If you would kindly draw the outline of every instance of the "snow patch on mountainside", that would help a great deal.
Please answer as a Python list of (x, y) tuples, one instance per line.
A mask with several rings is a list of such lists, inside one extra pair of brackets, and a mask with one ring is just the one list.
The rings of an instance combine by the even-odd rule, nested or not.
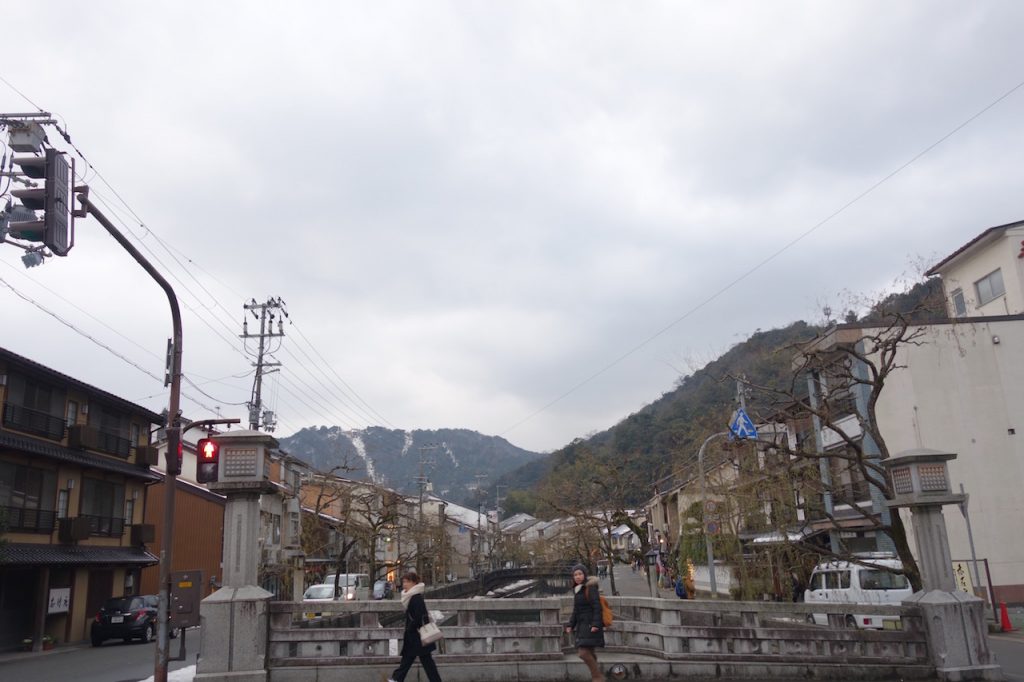
[(458, 468), (460, 464), (458, 460), (456, 459), (451, 447), (450, 447), (448, 443), (442, 442), (442, 446), (449, 459), (450, 459), (454, 467)]
[(410, 431), (403, 431), (404, 436), (404, 440), (403, 447), (400, 454), (401, 457), (404, 458), (413, 445), (414, 434)]
[(367, 474), (371, 481), (378, 483), (382, 482), (374, 467), (373, 460), (368, 456), (364, 442), (361, 433), (352, 431), (346, 434), (356, 451), (358, 455), (365, 463)]

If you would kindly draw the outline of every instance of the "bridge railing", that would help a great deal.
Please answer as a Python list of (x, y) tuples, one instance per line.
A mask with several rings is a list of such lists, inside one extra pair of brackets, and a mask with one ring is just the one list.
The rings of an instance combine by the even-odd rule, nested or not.
[[(655, 599), (636, 597), (608, 597), (616, 620), (605, 633), (607, 657), (617, 653), (639, 654), (664, 661), (785, 663), (790, 664), (839, 664), (925, 670), (929, 661), (927, 640), (919, 608), (908, 606), (855, 607), (840, 605)], [(402, 636), (402, 607), (398, 601), (318, 602), (313, 611), (310, 604), (275, 602), (270, 605), (269, 668), (284, 668), (396, 664)], [(482, 599), (428, 600), (428, 608), (445, 614), (440, 624), (445, 636), (436, 655), (446, 663), (472, 663), (562, 660), (573, 644), (562, 628), (571, 611), (570, 597), (504, 600)], [(849, 617), (862, 613), (890, 620), (892, 627), (880, 630), (857, 630)], [(829, 623), (821, 626), (809, 622), (814, 614), (823, 614)]]

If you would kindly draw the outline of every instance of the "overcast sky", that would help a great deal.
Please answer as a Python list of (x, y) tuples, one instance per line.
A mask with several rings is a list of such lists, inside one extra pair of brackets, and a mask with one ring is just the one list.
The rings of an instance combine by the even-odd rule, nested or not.
[[(245, 416), (253, 371), (239, 341), (245, 300), (285, 299), (291, 322), (264, 394), (284, 436), (309, 425), (473, 428), (533, 450), (549, 450), (611, 425), (671, 389), (675, 381), (757, 330), (820, 317), (823, 302), (840, 310), (844, 291), (872, 295), (943, 257), (988, 227), (1024, 218), (1020, 170), (1024, 164), (1024, 87), (1014, 93), (754, 272), (755, 268), (1024, 81), (1020, 43), (1024, 2), (372, 2), (16, 2), (5, 7), (3, 78), (43, 109), (58, 115), (94, 170), (77, 161), (94, 195), (172, 279), (185, 311), (184, 371), (207, 395), (186, 384), (183, 407), (188, 417)], [(80, 221), (72, 254), (25, 271), (16, 248), (0, 245), (0, 277), (24, 295), (159, 377), (170, 317), (161, 291), (93, 219)], [(1, 285), (4, 347), (158, 411), (167, 404), (166, 388)], [(0, 112), (32, 111), (33, 105), (0, 83)]]

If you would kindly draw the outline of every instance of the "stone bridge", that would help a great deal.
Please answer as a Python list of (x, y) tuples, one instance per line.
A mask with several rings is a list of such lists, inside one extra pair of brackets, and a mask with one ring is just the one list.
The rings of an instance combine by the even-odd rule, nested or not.
[[(927, 680), (936, 678), (935, 652), (931, 650), (924, 624), (928, 606), (872, 606), (871, 613), (898, 618), (899, 629), (859, 630), (847, 626), (849, 606), (748, 602), (672, 600), (637, 597), (608, 597), (617, 619), (606, 635), (607, 647), (598, 656), (609, 680), (724, 680), (800, 679), (805, 680)], [(429, 608), (443, 611), (443, 635), (436, 659), (446, 682), (480, 682), (582, 680), (589, 678), (562, 626), (572, 608), (569, 597), (506, 600), (430, 599)], [(402, 609), (398, 602), (361, 602), (325, 604), (323, 615), (314, 620), (303, 620), (308, 605), (280, 602), (269, 603), (265, 678), (275, 682), (322, 681), (381, 682), (397, 664), (402, 628), (388, 625)], [(811, 613), (828, 613), (829, 625), (820, 627), (808, 622)], [(424, 679), (417, 665), (408, 680)]]

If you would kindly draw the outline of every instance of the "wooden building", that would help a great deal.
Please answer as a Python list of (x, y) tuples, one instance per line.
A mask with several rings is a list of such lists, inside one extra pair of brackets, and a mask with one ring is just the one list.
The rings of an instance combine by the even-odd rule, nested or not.
[(45, 634), (57, 642), (87, 640), (91, 620), (106, 598), (138, 593), (142, 569), (158, 560), (144, 545), (154, 529), (145, 525), (147, 486), (160, 478), (149, 470), (157, 452), (150, 445), (150, 432), (163, 420), (159, 414), (0, 347), (0, 605), (0, 649), (15, 647), (28, 638), (38, 649)]
[[(202, 594), (205, 598), (220, 584), (223, 573), (221, 567), (225, 497), (209, 491), (206, 487), (180, 477), (176, 480), (171, 571), (202, 571), (204, 583)], [(158, 472), (161, 481), (150, 487), (145, 516), (146, 523), (155, 526), (155, 540), (147, 546), (158, 557), (163, 547), (163, 523), (166, 486), (163, 472)], [(143, 593), (159, 593), (159, 567), (155, 565), (143, 569), (141, 582)]]

